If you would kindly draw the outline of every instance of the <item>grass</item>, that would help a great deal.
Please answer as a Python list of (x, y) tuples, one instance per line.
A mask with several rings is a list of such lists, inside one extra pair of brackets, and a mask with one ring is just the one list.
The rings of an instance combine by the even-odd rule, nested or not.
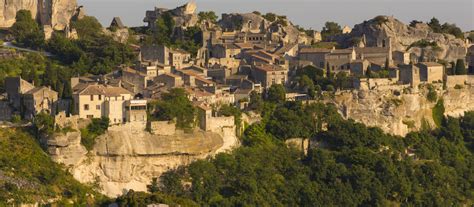
[(98, 194), (90, 187), (82, 184), (77, 181), (59, 165), (53, 162), (49, 156), (43, 151), (37, 141), (29, 134), (20, 129), (0, 129), (0, 169), (0, 206), (29, 203), (34, 203), (48, 200), (49, 199), (58, 199), (57, 205), (63, 206), (70, 202), (80, 205), (85, 205), (92, 204), (94, 199), (90, 195), (95, 195), (97, 199), (103, 197)]

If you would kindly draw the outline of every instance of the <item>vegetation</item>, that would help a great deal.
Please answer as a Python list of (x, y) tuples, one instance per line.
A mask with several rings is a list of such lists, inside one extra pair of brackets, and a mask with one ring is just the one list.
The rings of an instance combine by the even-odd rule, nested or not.
[(40, 28), (38, 24), (33, 18), (29, 10), (19, 10), (16, 15), (16, 21), (10, 29), (12, 34), (15, 38), (16, 42), (23, 46), (32, 48), (37, 49), (41, 48), (44, 44), (44, 35)]
[(444, 117), (445, 108), (444, 107), (444, 101), (443, 99), (439, 99), (434, 108), (432, 110), (432, 115), (434, 122), (438, 128), (439, 127), (442, 125), (442, 121)]
[[(325, 75), (324, 69), (319, 68), (312, 66), (305, 66), (307, 67), (298, 68), (296, 72), (296, 79), (299, 83), (293, 85), (300, 88), (308, 87), (308, 92), (315, 93), (312, 95), (317, 96), (321, 90), (326, 91), (335, 91), (335, 89), (339, 89), (343, 90), (352, 88), (352, 79), (345, 73), (340, 73), (336, 74), (330, 73)], [(312, 80), (314, 87), (314, 91), (310, 90), (312, 89), (311, 83), (310, 85), (304, 77), (305, 76)], [(303, 79), (305, 79), (303, 83)]]
[(458, 59), (456, 63), (455, 72), (456, 75), (463, 75), (467, 74), (467, 71), (464, 60), (462, 59)]
[[(168, 47), (182, 49), (188, 52), (193, 56), (196, 56), (198, 50), (202, 44), (202, 33), (201, 29), (197, 26), (188, 28), (184, 31), (184, 38), (182, 39), (175, 38), (175, 30), (176, 24), (171, 13), (167, 12), (162, 15), (156, 20), (155, 25), (156, 29), (153, 31), (146, 31), (148, 36), (147, 37), (146, 44), (151, 44), (164, 45)], [(205, 20), (216, 21), (217, 17), (214, 12), (200, 12), (199, 15), (200, 21)]]
[(237, 128), (237, 130), (239, 130), (241, 126), (242, 120), (242, 114), (241, 110), (231, 105), (222, 105), (217, 113), (221, 116), (231, 117), (229, 116), (234, 116), (234, 121)]
[(432, 86), (434, 85), (429, 84), (428, 86), (428, 90), (427, 99), (431, 102), (436, 102), (438, 98), (437, 93), (434, 87)]
[(456, 37), (457, 38), (464, 39), (464, 34), (461, 29), (454, 24), (444, 23), (445, 24), (441, 25), (438, 19), (434, 17), (430, 20), (431, 21), (427, 23), (429, 27), (433, 30), (433, 32), (439, 33), (450, 34)]
[(56, 204), (60, 206), (70, 206), (72, 202), (77, 206), (90, 206), (102, 199), (102, 196), (94, 192), (91, 187), (81, 184), (77, 181), (68, 173), (63, 170), (58, 164), (54, 163), (44, 151), (40, 147), (35, 139), (20, 129), (0, 129), (0, 145), (1, 149), (0, 154), (0, 206), (16, 206), (20, 204), (42, 202), (46, 202), (51, 199), (57, 200)]
[(109, 126), (109, 119), (107, 118), (100, 118), (102, 119), (95, 118), (97, 119), (92, 119), (92, 121), (86, 128), (82, 129), (81, 130), (81, 143), (88, 151), (92, 150), (96, 142), (96, 138), (106, 132)]
[(210, 11), (208, 12), (199, 12), (198, 14), (199, 20), (198, 20), (199, 22), (208, 21), (214, 23), (216, 23), (218, 18), (218, 17), (215, 13), (214, 11)]
[[(268, 118), (247, 128), (242, 139), (244, 146), (229, 154), (219, 154), (213, 158), (194, 162), (188, 167), (170, 171), (164, 174), (160, 189), (162, 193), (166, 192), (170, 195), (193, 200), (200, 206), (389, 206), (393, 205), (408, 206), (443, 206), (472, 205), (473, 200), (472, 189), (474, 162), (472, 151), (472, 132), (474, 113), (470, 112), (462, 119), (447, 118), (443, 120), (439, 130), (416, 132), (407, 135), (405, 139), (385, 134), (379, 128), (370, 128), (350, 120), (343, 120), (338, 114), (333, 106), (321, 104), (304, 105), (297, 102), (286, 102), (277, 104), (271, 103), (276, 107), (268, 107), (261, 113), (264, 117), (269, 114)], [(320, 147), (310, 149), (308, 154), (304, 155), (295, 149), (286, 147), (283, 141), (293, 137), (312, 138)], [(183, 182), (191, 182), (190, 188), (183, 188)], [(406, 148), (412, 150), (415, 156), (405, 153)], [(153, 198), (152, 194), (144, 195), (143, 200)], [(327, 131), (322, 130), (327, 123)]]
[(326, 22), (324, 27), (323, 28), (321, 32), (322, 38), (325, 41), (331, 41), (331, 37), (340, 34), (342, 34), (342, 30), (341, 26), (337, 23), (333, 22)]
[(387, 17), (383, 16), (376, 16), (374, 19), (375, 22), (379, 25), (381, 25), (387, 22), (388, 22), (388, 21)]
[(155, 119), (165, 121), (176, 120), (176, 126), (179, 128), (192, 128), (194, 125), (195, 110), (191, 102), (189, 101), (188, 96), (184, 89), (180, 88), (172, 88), (169, 92), (162, 95), (162, 100), (159, 101), (153, 104), (154, 111), (152, 111), (152, 119)]
[(411, 44), (407, 49), (408, 50), (413, 47), (417, 47), (422, 48), (432, 47), (434, 49), (439, 48), (439, 47), (436, 42), (433, 41), (431, 42), (424, 39), (417, 41)]

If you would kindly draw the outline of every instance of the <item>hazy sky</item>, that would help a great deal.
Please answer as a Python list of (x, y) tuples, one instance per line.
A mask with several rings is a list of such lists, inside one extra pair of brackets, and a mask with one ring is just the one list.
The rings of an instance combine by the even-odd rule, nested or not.
[[(464, 30), (474, 30), (474, 0), (196, 0), (199, 11), (213, 10), (220, 16), (221, 13), (241, 12), (249, 12), (257, 10), (263, 12), (272, 12), (283, 15), (287, 15), (290, 20), (295, 24), (301, 25), (305, 27), (320, 30), (326, 21), (335, 21), (343, 25), (347, 25), (352, 26), (365, 20), (381, 14), (394, 16), (407, 24), (414, 19), (428, 21), (431, 17), (435, 16), (442, 22), (446, 22), (455, 23)], [(79, 4), (85, 6), (87, 15), (96, 16), (104, 26), (108, 26), (113, 16), (119, 16), (127, 26), (140, 26), (145, 24), (142, 21), (146, 10), (152, 10), (155, 6), (166, 8), (174, 8), (187, 2), (186, 0), (78, 0)]]

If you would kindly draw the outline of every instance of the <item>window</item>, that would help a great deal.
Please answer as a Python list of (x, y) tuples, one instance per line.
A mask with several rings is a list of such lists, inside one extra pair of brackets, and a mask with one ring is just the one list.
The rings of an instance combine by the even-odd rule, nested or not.
[(115, 101), (119, 100), (118, 99), (118, 97), (115, 97)]
[(126, 97), (122, 96), (122, 100), (125, 100), (125, 98)]
[(98, 100), (102, 100), (102, 96), (100, 95), (98, 95)]
[(94, 100), (94, 96), (92, 95), (90, 95), (90, 100), (93, 101)]
[(87, 111), (89, 110), (89, 105), (87, 104), (84, 105), (84, 110)]
[(100, 105), (96, 105), (96, 109), (99, 110), (101, 109), (101, 106)]
[(87, 115), (87, 118), (90, 119), (94, 118), (94, 116), (92, 115)]

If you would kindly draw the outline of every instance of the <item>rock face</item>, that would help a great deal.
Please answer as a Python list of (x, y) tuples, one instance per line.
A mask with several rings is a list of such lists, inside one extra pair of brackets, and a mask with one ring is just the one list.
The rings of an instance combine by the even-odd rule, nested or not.
[[(422, 23), (417, 24), (413, 27), (407, 25), (393, 17), (385, 16), (380, 16), (371, 20), (355, 25), (351, 33), (343, 38), (342, 44), (348, 46), (353, 38), (361, 38), (365, 35), (366, 46), (379, 46), (388, 45), (390, 41), (393, 50), (407, 51), (412, 52), (425, 61), (439, 59), (443, 59), (449, 61), (454, 61), (460, 58), (465, 58), (467, 49), (466, 43), (460, 39), (456, 39), (453, 35), (447, 34), (434, 33), (430, 27), (426, 24)], [(424, 48), (414, 47), (408, 48), (414, 43), (421, 40), (425, 40), (429, 42), (435, 42), (438, 46), (438, 48), (428, 47)]]
[[(390, 91), (378, 91), (374, 90), (372, 91), (344, 92), (338, 95), (330, 102), (335, 104), (341, 114), (345, 118), (350, 118), (367, 125), (379, 127), (387, 133), (403, 136), (412, 131), (416, 131), (422, 128), (423, 121), (426, 121), (431, 126), (435, 126), (432, 111), (435, 104), (427, 100), (427, 90), (422, 90), (414, 92)], [(467, 111), (474, 110), (474, 88), (470, 87), (461, 89), (438, 90), (438, 97), (443, 98), (445, 109), (445, 115), (456, 117), (462, 115)]]
[(279, 37), (281, 42), (290, 43), (298, 43), (300, 32), (291, 22), (286, 19), (276, 20), (274, 22), (270, 22), (260, 15), (253, 13), (233, 13), (229, 14), (223, 14), (221, 19), (218, 24), (225, 30), (232, 31), (234, 30), (242, 32), (257, 33), (265, 33), (269, 36), (275, 35)]
[(31, 11), (32, 16), (36, 18), (42, 25), (48, 25), (57, 30), (64, 30), (68, 26), (70, 21), (72, 17), (76, 15), (78, 9), (76, 0), (5, 0), (0, 2), (0, 27), (11, 27), (15, 22), (16, 13), (20, 10), (27, 10)]
[(154, 135), (144, 131), (144, 128), (131, 124), (110, 127), (107, 133), (98, 138), (93, 150), (88, 153), (80, 143), (81, 136), (79, 132), (71, 132), (64, 135), (57, 135), (47, 141), (49, 153), (55, 161), (66, 165), (77, 180), (83, 183), (98, 183), (103, 193), (109, 196), (114, 197), (122, 194), (130, 189), (137, 191), (147, 191), (146, 187), (154, 177), (159, 177), (162, 173), (180, 166), (187, 165), (198, 159), (202, 159), (233, 148), (238, 145), (238, 140), (235, 134), (235, 128), (224, 129), (216, 132), (209, 132), (195, 131), (189, 134), (178, 131), (174, 135), (164, 136)]

